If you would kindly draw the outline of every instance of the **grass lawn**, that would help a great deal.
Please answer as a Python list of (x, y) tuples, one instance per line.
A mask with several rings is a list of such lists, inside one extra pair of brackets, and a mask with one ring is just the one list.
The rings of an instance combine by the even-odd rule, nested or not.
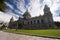
[(51, 36), (60, 37), (60, 29), (52, 29), (40, 30), (17, 30), (17, 31), (14, 29), (9, 29), (4, 31), (9, 32), (21, 34), (32, 34), (44, 36)]

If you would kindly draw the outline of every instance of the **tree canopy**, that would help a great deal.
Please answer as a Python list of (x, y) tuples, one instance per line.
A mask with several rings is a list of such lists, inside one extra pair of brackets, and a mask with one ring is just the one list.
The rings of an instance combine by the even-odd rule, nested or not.
[(4, 13), (5, 9), (5, 0), (0, 0), (0, 11), (3, 11)]

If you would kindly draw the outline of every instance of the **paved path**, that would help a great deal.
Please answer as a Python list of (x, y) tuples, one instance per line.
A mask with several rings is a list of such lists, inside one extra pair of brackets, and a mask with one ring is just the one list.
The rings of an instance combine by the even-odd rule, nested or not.
[(33, 36), (23, 35), (18, 34), (8, 33), (1, 31), (0, 32), (0, 40), (60, 40), (60, 39), (56, 39), (46, 38)]

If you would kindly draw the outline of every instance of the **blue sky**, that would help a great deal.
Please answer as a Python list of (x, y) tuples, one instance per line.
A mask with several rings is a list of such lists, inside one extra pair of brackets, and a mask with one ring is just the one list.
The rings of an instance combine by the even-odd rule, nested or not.
[(1, 20), (5, 22), (9, 22), (10, 18), (13, 16), (15, 21), (16, 20), (17, 20), (19, 16), (22, 17), (22, 16), (27, 9), (28, 9), (28, 10), (32, 17), (39, 16), (39, 15), (43, 15), (45, 13), (43, 12), (44, 6), (45, 4), (49, 6), (51, 11), (52, 12), (54, 21), (60, 21), (60, 15), (59, 17), (60, 13), (60, 0), (6, 0), (5, 5), (6, 3), (6, 8), (7, 8), (6, 12), (1, 12), (0, 10), (0, 20)]

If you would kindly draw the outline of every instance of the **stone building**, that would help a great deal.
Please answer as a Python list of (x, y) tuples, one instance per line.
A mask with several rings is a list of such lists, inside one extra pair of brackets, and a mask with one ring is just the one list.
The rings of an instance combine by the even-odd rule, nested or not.
[(31, 17), (31, 16), (27, 10), (23, 15), (23, 18), (19, 17), (20, 18), (16, 21), (13, 21), (13, 19), (12, 17), (9, 23), (9, 26), (7, 27), (12, 28), (25, 29), (45, 29), (54, 28), (54, 26), (52, 14), (49, 7), (46, 5), (45, 4), (44, 10), (43, 8), (44, 14), (45, 15), (36, 17)]

